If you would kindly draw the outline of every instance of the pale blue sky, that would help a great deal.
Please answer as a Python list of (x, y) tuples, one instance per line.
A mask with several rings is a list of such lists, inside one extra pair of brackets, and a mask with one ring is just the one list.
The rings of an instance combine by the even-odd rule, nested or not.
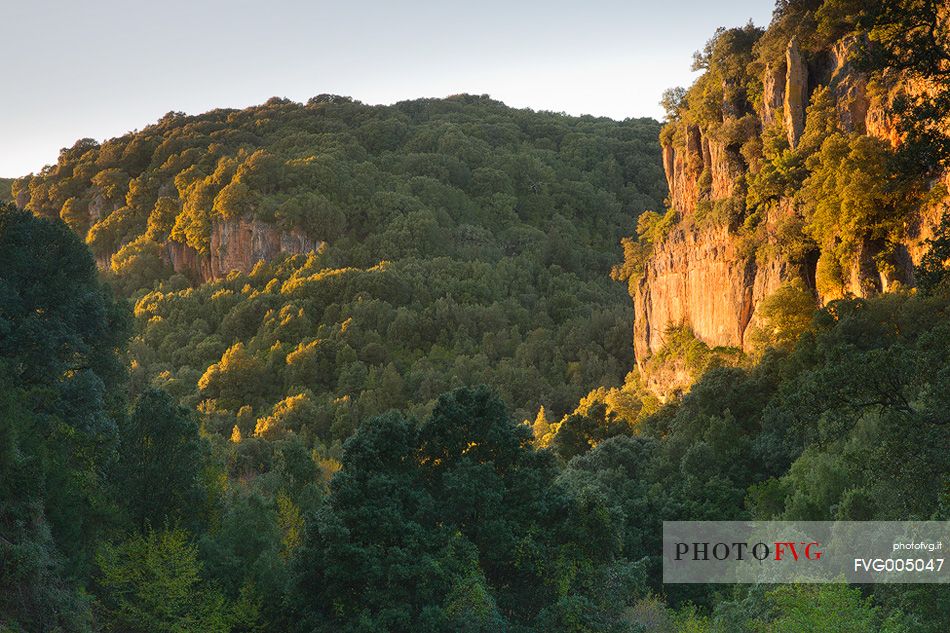
[(171, 109), (195, 114), (216, 107), (245, 107), (278, 95), (300, 101), (321, 93), (339, 93), (372, 104), (461, 93), (486, 93), (512, 106), (614, 117), (660, 116), (659, 97), (666, 87), (691, 83), (690, 57), (719, 26), (738, 26), (750, 20), (766, 26), (772, 12), (773, 0), (653, 0), (574, 0), (487, 0), (463, 2), (426, 0), (380, 1), (221, 0), (0, 0), (0, 176), (19, 176), (56, 161), (58, 150), (81, 137), (108, 138), (149, 124)]

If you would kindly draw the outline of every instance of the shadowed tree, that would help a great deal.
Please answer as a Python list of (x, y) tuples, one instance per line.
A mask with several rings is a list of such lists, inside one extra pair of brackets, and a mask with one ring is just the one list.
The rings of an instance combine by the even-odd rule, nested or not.
[(210, 451), (207, 441), (201, 438), (193, 415), (176, 403), (172, 397), (160, 390), (148, 389), (138, 399), (127, 422), (120, 431), (119, 454), (114, 476), (118, 497), (127, 510), (131, 521), (140, 528), (150, 525), (155, 527), (182, 522), (186, 525), (193, 525), (202, 515), (205, 493), (199, 476)]

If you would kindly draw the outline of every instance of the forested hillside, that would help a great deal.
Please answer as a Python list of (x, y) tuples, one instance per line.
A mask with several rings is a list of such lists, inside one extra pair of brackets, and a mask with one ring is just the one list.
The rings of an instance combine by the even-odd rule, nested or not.
[(13, 179), (0, 178), (0, 202), (5, 201), (7, 202), (12, 201), (12, 191)]
[[(13, 185), (18, 203), (41, 217), (60, 217), (83, 237), (121, 291), (136, 298), (137, 329), (131, 350), (136, 384), (165, 387), (189, 407), (200, 407), (215, 428), (229, 435), (236, 424), (242, 434), (298, 432), (327, 444), (345, 439), (363, 418), (394, 408), (431, 406), (438, 394), (459, 385), (493, 384), (522, 417), (534, 417), (541, 405), (560, 416), (595, 386), (620, 384), (632, 365), (630, 308), (606, 272), (621, 257), (617, 242), (634, 216), (663, 200), (657, 124), (651, 120), (615, 121), (515, 110), (486, 98), (464, 96), (372, 108), (341, 97), (321, 96), (303, 105), (275, 98), (261, 107), (191, 117), (172, 113), (157, 124), (99, 145), (87, 139), (62, 152), (58, 164)], [(259, 245), (270, 236), (276, 245), (270, 252)]]
[(0, 630), (133, 633), (369, 632), (642, 633), (942, 633), (950, 628), (950, 596), (946, 585), (669, 585), (662, 583), (661, 542), (663, 520), (950, 520), (950, 224), (942, 181), (949, 163), (950, 33), (943, 3), (781, 0), (770, 28), (720, 29), (695, 59), (703, 74), (690, 89), (668, 92), (669, 121), (597, 119), (511, 109), (485, 97), (462, 96), (377, 107), (331, 96), (193, 116), (171, 113), (153, 126), (100, 144), (86, 139), (63, 151), (57, 164), (13, 184), (15, 204), (0, 207)]
[(131, 401), (121, 353), (132, 323), (129, 313), (96, 278), (93, 258), (63, 225), (5, 207), (0, 213), (0, 246), (7, 255), (0, 307), (0, 437), (0, 530), (0, 622), (10, 631), (705, 631), (820, 630), (829, 625), (843, 631), (944, 631), (950, 618), (945, 585), (877, 586), (870, 596), (844, 585), (686, 589), (660, 583), (659, 544), (663, 519), (949, 519), (947, 414), (950, 296), (945, 282), (932, 292), (836, 302), (818, 314), (792, 353), (773, 351), (754, 367), (711, 369), (683, 399), (636, 423), (613, 395), (597, 394), (555, 427), (551, 448), (538, 449), (528, 426), (515, 420), (489, 390), (465, 388), (443, 395), (424, 420), (396, 412), (362, 421), (342, 452), (342, 467), (327, 484), (328, 465), (293, 432), (224, 439), (200, 430), (198, 417), (161, 390), (145, 389)]
[[(322, 94), (303, 105), (274, 97), (264, 105), (243, 110), (218, 110), (194, 117), (174, 112), (141, 131), (102, 143), (85, 138), (61, 153), (57, 164), (12, 185), (18, 205), (44, 217), (60, 217), (87, 241), (96, 257), (105, 264), (125, 246), (134, 243), (120, 260), (125, 263), (170, 242), (172, 251), (209, 259), (220, 254), (211, 250), (215, 226), (230, 220), (263, 221), (329, 244), (336, 265), (364, 266), (421, 253), (427, 258), (460, 252), (466, 257), (496, 258), (537, 250), (540, 237), (527, 228), (535, 227), (551, 239), (541, 241), (549, 262), (557, 260), (563, 270), (580, 274), (605, 267), (613, 260), (606, 251), (631, 216), (660, 202), (664, 194), (656, 149), (656, 123), (649, 119), (618, 121), (512, 109), (485, 97), (463, 95), (442, 100), (409, 101), (390, 106), (367, 106), (343, 97)], [(143, 283), (163, 278), (158, 273)]]

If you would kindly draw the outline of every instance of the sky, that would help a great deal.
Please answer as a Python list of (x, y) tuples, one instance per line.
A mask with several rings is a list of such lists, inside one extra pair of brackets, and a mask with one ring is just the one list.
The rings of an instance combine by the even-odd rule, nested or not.
[(368, 104), (387, 104), (418, 97), (441, 97), (460, 93), (487, 94), (512, 106), (615, 118), (662, 115), (658, 102), (664, 88), (692, 83), (691, 58), (719, 26), (740, 26), (749, 20), (766, 27), (771, 15), (773, 0), (573, 0), (467, 0), (338, 1), (266, 0), (0, 0), (0, 148), (0, 178), (24, 175), (56, 161), (59, 149), (87, 136), (101, 141), (149, 125), (170, 110), (196, 114), (217, 107), (247, 107), (277, 96), (302, 102), (322, 92), (349, 96)]

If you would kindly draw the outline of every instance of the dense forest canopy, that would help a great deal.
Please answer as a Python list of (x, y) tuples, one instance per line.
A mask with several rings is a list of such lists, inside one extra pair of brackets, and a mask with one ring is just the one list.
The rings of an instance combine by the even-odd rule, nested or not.
[(547, 233), (555, 227), (584, 254), (565, 258), (561, 267), (574, 273), (601, 269), (612, 260), (606, 252), (633, 215), (662, 201), (663, 185), (656, 150), (656, 123), (649, 119), (618, 121), (512, 109), (486, 97), (468, 96), (410, 101), (390, 106), (368, 106), (344, 97), (321, 95), (301, 104), (278, 98), (245, 110), (218, 110), (194, 117), (172, 112), (144, 130), (101, 143), (85, 138), (61, 152), (58, 163), (15, 182), (12, 189), (19, 205), (43, 217), (61, 217), (87, 241), (96, 256), (107, 260), (123, 246), (140, 239), (177, 241), (205, 254), (209, 250), (212, 221), (246, 216), (304, 230), (316, 239), (329, 242), (337, 264), (365, 266), (419, 252), (440, 256), (460, 248), (482, 257), (498, 256), (492, 245), (509, 254), (525, 251), (526, 228), (533, 227)]
[[(329, 445), (347, 438), (360, 419), (396, 407), (431, 407), (439, 393), (459, 385), (491, 384), (524, 417), (533, 418), (541, 405), (559, 417), (595, 386), (621, 384), (632, 363), (629, 304), (605, 274), (620, 255), (617, 242), (634, 216), (661, 203), (663, 182), (658, 156), (657, 124), (649, 119), (617, 121), (511, 109), (486, 97), (465, 96), (370, 107), (343, 97), (319, 96), (304, 105), (280, 99), (246, 110), (221, 110), (194, 117), (173, 113), (141, 131), (100, 144), (86, 139), (63, 151), (57, 164), (14, 184), (17, 201), (40, 217), (60, 217), (84, 238), (101, 263), (109, 264), (115, 286), (136, 299), (137, 334), (131, 349), (137, 384), (165, 387), (189, 407), (201, 407), (217, 430), (253, 435), (258, 426), (272, 434), (292, 430)], [(196, 269), (175, 276), (166, 253), (177, 246), (206, 257), (214, 224), (237, 218), (259, 220), (325, 243), (318, 252), (195, 287)]]
[(948, 519), (948, 441), (946, 409), (950, 295), (944, 283), (931, 293), (899, 293), (876, 300), (840, 300), (818, 313), (792, 351), (771, 351), (757, 366), (710, 369), (684, 398), (636, 422), (617, 394), (596, 393), (557, 425), (548, 449), (486, 388), (460, 388), (442, 396), (423, 420), (395, 412), (361, 422), (341, 453), (342, 467), (327, 484), (327, 464), (293, 432), (243, 437), (239, 429), (228, 438), (201, 430), (194, 415), (161, 390), (129, 388), (120, 360), (130, 316), (97, 279), (92, 258), (64, 225), (6, 207), (0, 214), (0, 245), (11, 258), (3, 276), (0, 326), (2, 476), (2, 621), (7, 630), (130, 631), (694, 631), (793, 630), (803, 622), (850, 631), (943, 631), (950, 615), (943, 585), (877, 586), (870, 597), (846, 586), (742, 587), (732, 592), (665, 586), (659, 581), (661, 519)]
[[(619, 279), (635, 284), (651, 249), (676, 227), (676, 211), (662, 212), (659, 124), (516, 110), (470, 95), (376, 107), (325, 94), (304, 105), (276, 98), (259, 107), (189, 116), (174, 112), (139, 132), (101, 143), (86, 139), (63, 151), (57, 164), (11, 185), (15, 205), (0, 203), (0, 608), (0, 632), (245, 633), (260, 632), (760, 633), (812, 631), (942, 633), (950, 627), (950, 598), (945, 585), (664, 585), (660, 557), (663, 520), (950, 520), (950, 220), (938, 227), (918, 270), (919, 285), (868, 298), (836, 297), (819, 308), (809, 288), (784, 287), (764, 304), (754, 351), (711, 348), (684, 326), (669, 328), (666, 346), (637, 374), (630, 344), (632, 313)], [(770, 28), (721, 29), (696, 57), (697, 84), (663, 97), (672, 119), (661, 135), (665, 143), (684, 119), (702, 121), (760, 163), (732, 205), (705, 209), (709, 217), (725, 214), (755, 252), (757, 204), (801, 194), (808, 216), (786, 234), (813, 243), (840, 229), (841, 208), (868, 210), (847, 228), (900, 231), (900, 196), (933, 179), (945, 157), (933, 112), (940, 101), (941, 41), (916, 30), (915, 50), (904, 49), (893, 33), (936, 16), (932, 1), (902, 0), (900, 13), (851, 0), (782, 0)], [(903, 148), (878, 146), (834, 127), (827, 91), (816, 90), (807, 126), (795, 150), (744, 116), (757, 108), (762, 65), (796, 36), (804, 49), (867, 34), (867, 73), (896, 68), (935, 80), (936, 91), (902, 106), (924, 117), (906, 124)], [(245, 270), (210, 276), (205, 266), (228, 222), (256, 223), (321, 244), (313, 253), (279, 253)], [(662, 404), (648, 383), (664, 372), (690, 374), (691, 390)], [(885, 170), (886, 187), (854, 187), (830, 174), (867, 174), (871, 165)], [(738, 127), (722, 118), (723, 106), (741, 114)]]

